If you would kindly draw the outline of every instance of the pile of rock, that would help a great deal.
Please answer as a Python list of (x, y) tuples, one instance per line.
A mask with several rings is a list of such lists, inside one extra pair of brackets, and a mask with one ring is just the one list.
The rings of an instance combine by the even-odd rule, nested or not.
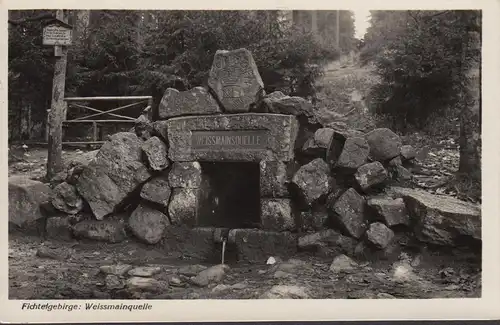
[(429, 244), (454, 246), (462, 244), (467, 238), (480, 245), (481, 215), (480, 206), (460, 201), (452, 197), (432, 195), (424, 191), (392, 186), (396, 183), (404, 184), (413, 177), (406, 167), (411, 166), (416, 156), (416, 150), (410, 145), (403, 145), (399, 136), (387, 128), (376, 129), (365, 134), (356, 130), (338, 130), (331, 128), (319, 128), (302, 148), (302, 156), (309, 156), (312, 161), (300, 167), (291, 180), (292, 186), (303, 201), (301, 216), (303, 230), (310, 233), (299, 238), (298, 244), (300, 249), (312, 249), (324, 253), (336, 255), (340, 253), (369, 256), (397, 256), (400, 242), (408, 243), (408, 238)]
[[(466, 238), (480, 240), (480, 207), (446, 197), (437, 197), (420, 191), (390, 187), (392, 181), (403, 183), (411, 179), (411, 174), (406, 167), (416, 156), (415, 149), (403, 143), (398, 135), (386, 128), (376, 129), (365, 134), (358, 130), (350, 130), (340, 122), (318, 117), (310, 102), (302, 98), (275, 92), (265, 96), (262, 81), (249, 51), (243, 49), (234, 51), (217, 51), (209, 80), (209, 89), (198, 87), (182, 92), (167, 88), (155, 115), (147, 111), (139, 117), (133, 130), (112, 135), (99, 150), (83, 155), (51, 181), (52, 190), (48, 185), (23, 178), (9, 178), (9, 222), (17, 228), (43, 227), (49, 237), (68, 239), (76, 237), (113, 242), (123, 241), (131, 235), (146, 244), (155, 244), (165, 239), (185, 237), (182, 232), (176, 234), (172, 229), (178, 227), (197, 227), (198, 200), (204, 184), (199, 160), (217, 161), (234, 160), (260, 163), (260, 229), (235, 229), (229, 233), (241, 256), (251, 256), (250, 249), (270, 254), (274, 250), (293, 251), (297, 246), (297, 233), (308, 232), (298, 239), (299, 249), (313, 249), (328, 254), (355, 254), (369, 250), (393, 252), (401, 233), (414, 233), (419, 240), (434, 244), (454, 245)], [(269, 139), (264, 148), (253, 150), (229, 148), (217, 152), (192, 150), (192, 130), (262, 131), (263, 127)], [(200, 231), (203, 239), (192, 240), (208, 247), (207, 241), (214, 241), (214, 231)], [(186, 247), (186, 243), (166, 245)]]

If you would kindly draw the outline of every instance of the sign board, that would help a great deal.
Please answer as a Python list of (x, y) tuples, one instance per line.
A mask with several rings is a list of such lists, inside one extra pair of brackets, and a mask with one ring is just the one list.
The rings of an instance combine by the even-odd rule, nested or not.
[(256, 149), (263, 149), (267, 148), (268, 140), (268, 135), (266, 131), (262, 130), (243, 130), (239, 131), (193, 131), (191, 137), (193, 149), (208, 149), (212, 150), (229, 149), (245, 149), (249, 150)]
[(66, 46), (71, 45), (72, 41), (72, 29), (67, 27), (54, 24), (44, 27), (43, 32), (43, 45), (59, 45)]

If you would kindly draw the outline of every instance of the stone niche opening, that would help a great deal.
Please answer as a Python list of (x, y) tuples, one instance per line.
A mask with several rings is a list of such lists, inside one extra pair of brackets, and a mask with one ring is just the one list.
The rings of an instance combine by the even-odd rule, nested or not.
[(253, 162), (200, 162), (201, 170), (201, 184), (198, 199), (198, 225), (204, 227), (239, 228), (258, 228), (260, 225), (260, 174), (259, 163)]

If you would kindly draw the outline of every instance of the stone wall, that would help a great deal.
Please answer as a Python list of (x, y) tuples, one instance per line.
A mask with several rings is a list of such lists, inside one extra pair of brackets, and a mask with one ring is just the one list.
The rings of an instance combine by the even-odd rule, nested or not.
[[(131, 237), (151, 245), (162, 245), (168, 252), (189, 250), (192, 256), (211, 257), (224, 237), (234, 247), (240, 260), (263, 261), (273, 255), (289, 256), (300, 250), (329, 255), (344, 254), (386, 258), (398, 253), (402, 246), (416, 244), (457, 245), (467, 238), (481, 244), (480, 207), (447, 197), (439, 197), (420, 191), (392, 185), (404, 185), (413, 178), (409, 170), (416, 155), (414, 148), (403, 144), (398, 135), (387, 129), (376, 129), (366, 133), (350, 129), (339, 121), (320, 121), (311, 104), (303, 98), (287, 96), (279, 92), (266, 95), (263, 90), (263, 84), (250, 52), (242, 49), (233, 51), (217, 51), (209, 78), (209, 89), (198, 87), (182, 92), (167, 88), (156, 113), (146, 112), (139, 118), (133, 130), (112, 135), (100, 150), (72, 163), (51, 182), (50, 207), (41, 212), (36, 210), (40, 200), (27, 194), (38, 184), (17, 185), (16, 195), (8, 196), (13, 200), (23, 196), (37, 212), (33, 219), (46, 219), (46, 234), (51, 237), (80, 238), (117, 242)], [(205, 200), (211, 188), (211, 180), (204, 176), (203, 163), (255, 163), (258, 170), (260, 214), (257, 222), (240, 229), (219, 225), (200, 227), (200, 214), (209, 213), (200, 209), (200, 200)], [(11, 221), (20, 229), (24, 226), (15, 211), (9, 212)], [(150, 116), (158, 116), (159, 120), (151, 121)], [(232, 217), (242, 218), (243, 212)]]

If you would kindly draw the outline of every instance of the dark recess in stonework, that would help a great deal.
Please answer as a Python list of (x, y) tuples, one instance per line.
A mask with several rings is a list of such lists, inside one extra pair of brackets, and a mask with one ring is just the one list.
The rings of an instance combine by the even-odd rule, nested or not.
[(199, 196), (198, 222), (200, 226), (205, 227), (209, 226), (213, 227), (236, 228), (256, 228), (260, 225), (260, 171), (258, 163), (242, 162), (201, 162), (202, 176), (201, 190)]

